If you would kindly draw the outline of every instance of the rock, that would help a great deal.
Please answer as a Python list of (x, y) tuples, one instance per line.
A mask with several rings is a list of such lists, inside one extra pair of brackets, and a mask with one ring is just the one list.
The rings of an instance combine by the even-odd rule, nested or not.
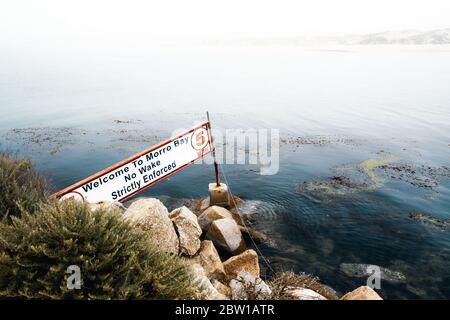
[(230, 287), (229, 287), (225, 285), (219, 281), (215, 279), (211, 280), (211, 282), (212, 284), (218, 292), (222, 294), (228, 298), (231, 298), (231, 291)]
[(234, 219), (239, 226), (243, 226), (245, 225), (242, 217), (238, 213), (229, 211), (228, 209), (218, 206), (212, 206), (207, 208), (203, 213), (199, 215), (198, 220), (202, 230), (207, 231), (211, 223), (216, 220), (224, 218), (230, 218)]
[(230, 205), (230, 201), (231, 197), (226, 184), (222, 183), (221, 182), (218, 186), (216, 183), (210, 183), (208, 186), (210, 203), (213, 205), (217, 205), (225, 207), (229, 207)]
[(193, 212), (198, 216), (210, 206), (209, 197), (202, 199), (197, 199), (193, 200), (191, 205), (190, 207)]
[(228, 300), (228, 297), (221, 293), (213, 286), (211, 282), (206, 275), (205, 270), (198, 264), (192, 264), (191, 269), (194, 274), (195, 279), (194, 282), (196, 282), (202, 290), (202, 295), (208, 300)]
[(169, 217), (173, 222), (178, 233), (179, 239), (180, 253), (186, 254), (192, 256), (196, 254), (200, 247), (200, 238), (202, 231), (197, 221), (197, 217), (187, 207), (183, 206), (183, 207), (175, 209), (170, 213)]
[(239, 226), (240, 229), (242, 234), (245, 236), (246, 235), (250, 238), (254, 239), (255, 241), (262, 242), (268, 241), (268, 237), (262, 233), (251, 229), (247, 227), (243, 226)]
[(93, 212), (99, 209), (104, 209), (109, 212), (109, 211), (118, 210), (118, 212), (123, 213), (126, 209), (120, 202), (102, 201), (101, 202), (93, 203), (89, 203), (88, 205), (89, 209)]
[(230, 204), (230, 210), (234, 209), (243, 205), (244, 204), (244, 200), (240, 198), (237, 196), (233, 196)]
[(246, 226), (245, 225), (245, 224), (241, 215), (238, 213), (231, 211), (230, 211), (232, 215), (232, 217), (240, 227)]
[(373, 289), (367, 286), (362, 286), (344, 295), (341, 299), (342, 300), (383, 300)]
[(294, 298), (298, 300), (327, 300), (327, 298), (326, 298), (320, 294), (310, 289), (304, 288), (292, 288), (294, 289), (287, 290), (287, 293)]
[(247, 272), (240, 272), (235, 279), (231, 280), (230, 282), (231, 296), (233, 300), (252, 300), (264, 298), (268, 297), (273, 293), (269, 287), (263, 280), (258, 277), (254, 277), (254, 276)]
[(210, 279), (216, 279), (221, 280), (225, 279), (226, 274), (225, 273), (223, 265), (216, 249), (211, 240), (205, 240), (201, 242), (200, 250), (197, 253), (192, 259), (195, 263), (197, 263), (203, 267), (207, 274)]
[(327, 285), (322, 284), (322, 287), (326, 290), (327, 294), (327, 296), (326, 298), (330, 300), (339, 300), (339, 295), (337, 291), (331, 287)]
[(206, 209), (210, 207), (210, 202), (209, 198), (209, 197), (202, 200), (201, 201), (199, 205), (199, 209), (200, 213), (204, 212)]
[[(209, 207), (211, 206), (209, 197), (205, 197), (207, 198), (193, 200), (191, 207), (192, 211), (198, 216), (202, 213)], [(243, 200), (236, 196), (233, 196), (230, 201), (230, 206), (226, 208), (229, 209), (231, 212), (235, 212), (237, 207), (241, 206), (244, 202)]]
[(234, 220), (229, 218), (215, 220), (210, 226), (206, 235), (206, 238), (210, 240), (217, 246), (222, 248), (228, 252), (232, 254), (238, 254), (242, 252), (247, 248), (238, 225)]
[(342, 263), (340, 265), (340, 270), (348, 276), (350, 277), (365, 278), (370, 276), (374, 274), (374, 269), (379, 267), (380, 273), (380, 279), (395, 283), (396, 282), (404, 282), (406, 279), (405, 275), (398, 271), (394, 271), (387, 268), (382, 267), (374, 265), (366, 264)]
[(221, 219), (228, 218), (233, 219), (233, 217), (231, 213), (226, 209), (222, 207), (216, 206), (212, 206), (207, 209), (198, 217), (198, 221), (200, 226), (205, 233), (209, 228), (212, 222), (216, 220)]
[(227, 276), (230, 279), (236, 278), (239, 272), (243, 271), (247, 272), (256, 278), (260, 277), (260, 269), (258, 261), (258, 256), (256, 252), (252, 249), (248, 249), (240, 254), (232, 257), (225, 261), (223, 264), (224, 269)]
[(144, 198), (133, 202), (130, 206), (124, 213), (124, 218), (143, 230), (147, 231), (154, 243), (165, 252), (173, 254), (178, 254), (179, 248), (179, 241), (172, 222), (169, 217), (168, 209), (158, 199), (152, 198)]

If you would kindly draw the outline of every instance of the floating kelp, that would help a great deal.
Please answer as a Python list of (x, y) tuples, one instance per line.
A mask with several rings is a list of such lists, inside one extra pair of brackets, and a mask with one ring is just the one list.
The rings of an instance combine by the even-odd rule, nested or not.
[(114, 120), (115, 126), (108, 128), (89, 130), (71, 127), (40, 127), (18, 128), (12, 129), (6, 132), (5, 136), (5, 140), (13, 143), (15, 148), (18, 147), (31, 150), (37, 153), (47, 152), (52, 156), (67, 148), (82, 145), (96, 145), (95, 140), (104, 139), (104, 148), (111, 149), (125, 153), (132, 153), (135, 149), (135, 145), (146, 144), (155, 144), (163, 139), (167, 134), (166, 132), (153, 130), (149, 134), (149, 130), (141, 124), (142, 120)]
[(395, 156), (389, 156), (388, 158), (382, 159), (369, 159), (359, 164), (359, 170), (366, 174), (370, 179), (373, 185), (374, 184), (381, 183), (382, 179), (376, 176), (373, 169), (388, 165), (395, 161), (399, 160), (399, 158)]
[(445, 230), (450, 227), (450, 220), (448, 219), (442, 219), (436, 218), (428, 214), (419, 212), (411, 212), (409, 215), (410, 218), (414, 220), (441, 230)]
[(280, 143), (283, 145), (292, 145), (296, 146), (305, 145), (324, 146), (326, 145), (341, 144), (351, 146), (361, 144), (361, 141), (355, 139), (342, 136), (331, 136), (323, 135), (305, 136), (285, 135), (280, 138)]
[[(330, 169), (336, 174), (321, 181), (303, 182), (297, 186), (297, 192), (302, 194), (314, 200), (330, 200), (328, 196), (342, 196), (354, 193), (370, 191), (374, 190), (386, 181), (386, 179), (392, 179), (404, 182), (416, 187), (435, 191), (439, 184), (440, 180), (450, 178), (450, 168), (445, 166), (439, 167), (433, 167), (422, 164), (413, 164), (401, 163), (399, 157), (390, 155), (382, 159), (369, 159), (357, 164), (348, 164), (335, 166)], [(324, 199), (320, 199), (322, 195), (327, 197)]]
[(138, 119), (136, 120), (128, 120), (116, 119), (115, 118), (114, 123), (119, 124), (125, 124), (140, 123), (143, 121)]
[(439, 167), (433, 167), (422, 164), (421, 165), (405, 164), (383, 164), (378, 168), (383, 171), (384, 175), (392, 179), (398, 180), (419, 188), (431, 189), (435, 189), (439, 185), (439, 181), (443, 178), (450, 178), (450, 168), (445, 166)]
[(387, 268), (382, 267), (375, 265), (366, 264), (346, 263), (340, 263), (340, 270), (345, 274), (350, 277), (363, 278), (371, 276), (377, 274), (373, 271), (377, 269), (380, 271), (380, 279), (391, 282), (402, 282), (406, 281), (405, 275), (398, 271), (394, 271)]
[(369, 189), (370, 185), (363, 183), (359, 183), (352, 181), (346, 176), (333, 176), (324, 181), (312, 182), (304, 182), (297, 187), (297, 192), (302, 193), (306, 193), (310, 195), (315, 192), (315, 195), (321, 194), (326, 195), (343, 196), (350, 193), (359, 192), (364, 191)]
[(336, 174), (321, 181), (305, 182), (297, 186), (297, 192), (317, 200), (317, 197), (321, 195), (330, 196), (343, 196), (349, 194), (374, 190), (377, 186), (383, 182), (383, 179), (375, 174), (374, 170), (382, 166), (389, 164), (398, 160), (399, 158), (394, 156), (390, 156), (383, 159), (369, 159), (357, 164), (348, 164), (336, 166), (331, 168)]
[(32, 127), (28, 128), (16, 128), (11, 130), (6, 133), (6, 140), (22, 146), (30, 147), (31, 149), (42, 150), (47, 150), (52, 155), (58, 153), (64, 146), (77, 144), (75, 143), (79, 141), (76, 138), (87, 133), (83, 130), (71, 127)]

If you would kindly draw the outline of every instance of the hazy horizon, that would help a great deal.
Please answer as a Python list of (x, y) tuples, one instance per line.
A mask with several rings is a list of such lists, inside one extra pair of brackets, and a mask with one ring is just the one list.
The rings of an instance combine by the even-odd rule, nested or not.
[(224, 2), (200, 0), (188, 1), (174, 0), (156, 3), (141, 1), (132, 2), (95, 0), (91, 1), (77, 1), (75, 5), (67, 1), (44, 0), (37, 2), (27, 2), (20, 0), (3, 2), (0, 6), (0, 43), (3, 48), (32, 46), (55, 48), (62, 47), (119, 47), (125, 45), (142, 47), (164, 41), (253, 37), (261, 38), (302, 36), (307, 37), (368, 34), (387, 31), (416, 30), (432, 30), (449, 28), (448, 17), (450, 10), (450, 2), (443, 0), (417, 0), (411, 1), (401, 0), (393, 2), (387, 0), (371, 1), (344, 0), (340, 1), (324, 0), (307, 2), (265, 0), (261, 1), (251, 0), (240, 2), (235, 0)]

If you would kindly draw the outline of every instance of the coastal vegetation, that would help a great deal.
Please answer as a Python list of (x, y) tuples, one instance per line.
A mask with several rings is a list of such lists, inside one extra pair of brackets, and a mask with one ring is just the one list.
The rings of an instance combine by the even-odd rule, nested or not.
[(47, 191), (45, 179), (34, 171), (30, 160), (17, 158), (4, 153), (0, 153), (0, 220), (10, 220), (11, 217), (20, 215), (21, 210), (33, 212), (39, 204), (47, 201)]
[[(3, 210), (0, 225), (0, 298), (7, 299), (215, 299), (250, 300), (277, 299), (296, 300), (338, 300), (340, 295), (317, 278), (303, 273), (284, 272), (274, 273), (261, 279), (258, 253), (249, 246), (269, 240), (266, 236), (247, 227), (244, 216), (238, 210), (246, 201), (235, 197), (232, 207), (211, 205), (210, 198), (194, 201), (191, 208), (184, 206), (175, 209), (170, 212), (160, 200), (153, 198), (138, 198), (125, 206), (114, 202), (86, 203), (74, 201), (49, 200), (45, 179), (34, 171), (30, 161), (2, 154), (0, 158), (2, 195), (0, 206)], [(376, 292), (367, 287), (362, 287), (345, 295), (345, 299), (381, 299)]]
[[(198, 287), (187, 265), (179, 257), (166, 254), (154, 246), (145, 232), (135, 228), (122, 219), (118, 209), (111, 210), (104, 208), (93, 210), (86, 204), (75, 202), (61, 203), (47, 200), (46, 194), (45, 180), (33, 171), (30, 161), (16, 158), (2, 154), (0, 157), (1, 189), (0, 209), (4, 218), (0, 225), (0, 298), (62, 299), (188, 299), (201, 298)], [(70, 275), (67, 271), (70, 266), (80, 267), (82, 276), (80, 289), (72, 290), (66, 285)]]

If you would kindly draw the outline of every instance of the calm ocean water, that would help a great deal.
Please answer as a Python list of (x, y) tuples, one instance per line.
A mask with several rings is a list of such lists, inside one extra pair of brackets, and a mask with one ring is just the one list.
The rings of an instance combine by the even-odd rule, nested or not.
[[(225, 165), (224, 169), (233, 192), (248, 201), (253, 227), (268, 234), (273, 241), (259, 247), (274, 269), (302, 271), (319, 276), (322, 281), (342, 293), (366, 282), (366, 277), (358, 275), (359, 264), (376, 264), (405, 277), (385, 275), (380, 292), (384, 298), (423, 298), (450, 299), (450, 228), (445, 228), (446, 219), (450, 219), (450, 54), (450, 49), (443, 47), (425, 49), (349, 48), (342, 50), (304, 49), (293, 47), (166, 47), (137, 52), (132, 49), (108, 52), (32, 50), (1, 51), (0, 56), (0, 149), (30, 157), (49, 179), (54, 190), (67, 186), (167, 137), (178, 128), (186, 128), (203, 119), (205, 110), (210, 111), (215, 128), (273, 128), (281, 130), (280, 169), (277, 175), (261, 176), (255, 165)], [(178, 199), (195, 199), (204, 197), (213, 175), (211, 166), (202, 164), (192, 166), (144, 192), (145, 196), (159, 197), (170, 207), (176, 206)], [(424, 223), (410, 217), (411, 213), (421, 213), (429, 218)]]

